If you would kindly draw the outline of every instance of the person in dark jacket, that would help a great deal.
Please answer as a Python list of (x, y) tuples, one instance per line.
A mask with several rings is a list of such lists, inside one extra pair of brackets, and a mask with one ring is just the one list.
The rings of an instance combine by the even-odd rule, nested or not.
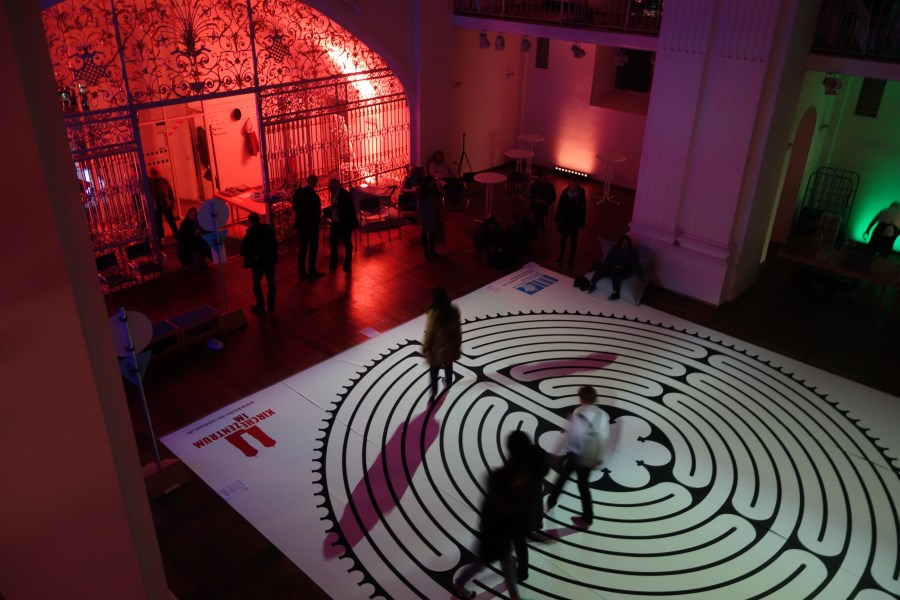
[[(271, 312), (275, 307), (276, 286), (275, 279), (275, 266), (278, 261), (277, 247), (278, 243), (274, 228), (270, 225), (261, 223), (261, 219), (259, 213), (251, 212), (249, 216), (250, 225), (241, 244), (240, 254), (244, 259), (244, 268), (249, 268), (252, 272), (253, 292), (256, 299), (256, 304), (250, 308), (251, 312), (259, 314), (264, 312), (266, 304)], [(267, 283), (267, 298), (264, 299), (261, 282), (264, 276)]]
[[(504, 465), (488, 474), (487, 492), (482, 505), (479, 538), (476, 552), (477, 560), (461, 569), (453, 584), (453, 594), (458, 598), (472, 598), (475, 594), (464, 586), (486, 565), (499, 560), (510, 598), (518, 600), (517, 580), (512, 571), (511, 548), (516, 539), (523, 540), (529, 526), (535, 503), (539, 506), (543, 475), (537, 477), (543, 468), (536, 467), (532, 444), (527, 434), (521, 431), (513, 431), (507, 440), (508, 459)], [(527, 554), (525, 554), (525, 572), (519, 571), (519, 581), (527, 576)]]
[(521, 464), (521, 469), (529, 474), (529, 483), (524, 486), (522, 500), (524, 507), (524, 513), (520, 522), (520, 527), (513, 532), (513, 545), (517, 559), (517, 578), (519, 582), (525, 581), (529, 574), (529, 559), (527, 539), (542, 528), (544, 510), (542, 496), (544, 480), (550, 470), (548, 453), (538, 445), (533, 443), (523, 431), (514, 431), (509, 437), (507, 442), (511, 461), (515, 460)]
[(593, 292), (596, 288), (596, 283), (604, 277), (608, 277), (612, 280), (613, 291), (608, 298), (615, 301), (620, 297), (621, 285), (622, 281), (635, 274), (643, 281), (643, 272), (639, 257), (633, 246), (631, 238), (626, 235), (621, 238), (616, 246), (611, 249), (601, 264), (595, 266), (587, 292)]
[(430, 376), (431, 402), (435, 401), (437, 397), (438, 376), (441, 368), (445, 370), (445, 386), (450, 387), (453, 382), (453, 363), (460, 358), (462, 338), (461, 329), (461, 317), (458, 308), (452, 304), (446, 291), (440, 287), (433, 289), (432, 296), (433, 300), (426, 317), (426, 325), (423, 342), (423, 354), (429, 366)]
[(330, 258), (329, 269), (333, 271), (337, 268), (338, 260), (338, 246), (341, 242), (344, 247), (344, 255), (343, 270), (349, 274), (351, 270), (353, 248), (352, 241), (353, 230), (359, 227), (359, 222), (353, 198), (350, 192), (342, 187), (338, 179), (334, 178), (329, 181), (328, 189), (330, 196), (330, 212), (331, 224), (329, 240), (330, 252)]
[(179, 227), (174, 216), (175, 198), (172, 187), (168, 180), (161, 176), (160, 172), (155, 166), (148, 171), (150, 194), (154, 217), (154, 224), (158, 241), (163, 241), (163, 217), (168, 224), (173, 234), (177, 240)]
[(417, 218), (421, 228), (421, 240), (425, 258), (430, 260), (439, 256), (435, 248), (438, 231), (441, 225), (440, 206), (440, 192), (438, 182), (434, 177), (429, 175), (424, 178), (418, 192)]
[(316, 270), (321, 214), (321, 201), (316, 189), (318, 178), (315, 174), (311, 174), (307, 177), (306, 186), (298, 187), (293, 196), (293, 209), (295, 213), (295, 228), (298, 232), (299, 242), (298, 265), (298, 271), (301, 280), (308, 278), (313, 281), (324, 274)]
[(207, 259), (211, 257), (211, 249), (202, 236), (206, 232), (199, 223), (197, 207), (192, 207), (187, 212), (178, 230), (178, 248), (177, 255), (179, 260), (185, 267), (203, 269), (207, 267)]
[(574, 179), (569, 182), (568, 188), (561, 193), (556, 209), (555, 220), (557, 229), (560, 234), (560, 252), (556, 264), (563, 264), (567, 240), (571, 240), (569, 258), (566, 264), (572, 267), (574, 260), (574, 255), (577, 248), (578, 233), (585, 226), (586, 212), (586, 195), (584, 190)]
[(538, 233), (546, 233), (547, 231), (545, 220), (547, 214), (556, 200), (556, 193), (555, 188), (548, 174), (545, 173), (537, 180), (532, 184), (529, 190), (529, 206), (534, 218)]

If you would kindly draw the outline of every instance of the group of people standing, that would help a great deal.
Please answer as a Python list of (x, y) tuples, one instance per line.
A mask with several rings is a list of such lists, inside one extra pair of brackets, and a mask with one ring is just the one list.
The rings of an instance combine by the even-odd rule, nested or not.
[(329, 196), (329, 204), (323, 212), (322, 202), (317, 189), (319, 178), (313, 173), (307, 177), (306, 186), (298, 187), (293, 196), (293, 209), (295, 213), (295, 226), (299, 236), (298, 270), (301, 280), (307, 279), (314, 281), (324, 274), (317, 270), (317, 260), (320, 229), (324, 215), (330, 224), (329, 247), (330, 252), (329, 269), (335, 271), (339, 262), (339, 247), (344, 246), (343, 271), (349, 274), (352, 268), (353, 247), (352, 242), (353, 230), (360, 226), (353, 198), (349, 191), (343, 187), (337, 178), (330, 179), (327, 189)]
[[(324, 275), (317, 268), (319, 234), (323, 215), (327, 215), (330, 222), (330, 256), (329, 267), (332, 271), (336, 269), (339, 261), (339, 245), (344, 247), (343, 269), (347, 274), (351, 272), (353, 250), (352, 234), (359, 224), (354, 202), (350, 192), (342, 187), (338, 179), (330, 179), (328, 187), (330, 204), (323, 213), (321, 198), (317, 190), (318, 177), (311, 173), (306, 180), (306, 185), (296, 188), (293, 198), (292, 207), (295, 213), (295, 227), (299, 237), (298, 268), (300, 279), (313, 281)], [(259, 213), (252, 212), (249, 217), (250, 225), (242, 242), (241, 249), (245, 268), (251, 269), (256, 303), (249, 309), (257, 314), (275, 310), (276, 285), (275, 276), (275, 266), (278, 261), (278, 243), (275, 231), (271, 225), (262, 223)], [(263, 294), (261, 283), (265, 278), (268, 292)]]

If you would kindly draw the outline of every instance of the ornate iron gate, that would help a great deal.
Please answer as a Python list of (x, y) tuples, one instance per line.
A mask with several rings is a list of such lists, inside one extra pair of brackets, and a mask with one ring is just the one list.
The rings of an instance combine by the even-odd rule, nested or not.
[(70, 147), (81, 187), (81, 198), (94, 249), (98, 253), (149, 239), (152, 231), (144, 190), (141, 163), (131, 115), (126, 109), (99, 114), (70, 116), (65, 118)]
[(379, 184), (386, 180), (399, 180), (409, 159), (409, 111), (406, 96), (396, 78), (386, 68), (367, 73), (332, 77), (314, 82), (304, 82), (261, 91), (260, 101), (265, 139), (265, 160), (270, 189), (292, 190), (310, 173), (315, 173), (323, 180), (336, 177), (346, 184)]
[[(45, 29), (76, 170), (82, 183), (82, 199), (96, 254), (120, 250), (138, 241), (156, 242), (151, 222), (143, 153), (137, 127), (137, 111), (145, 108), (250, 92), (255, 94), (259, 108), (265, 191), (270, 194), (289, 192), (312, 171), (324, 179), (337, 176), (344, 184), (383, 183), (399, 180), (409, 157), (409, 108), (403, 88), (381, 58), (349, 32), (305, 4), (247, 0), (66, 0), (42, 11)], [(289, 219), (289, 202), (272, 207), (277, 222)]]

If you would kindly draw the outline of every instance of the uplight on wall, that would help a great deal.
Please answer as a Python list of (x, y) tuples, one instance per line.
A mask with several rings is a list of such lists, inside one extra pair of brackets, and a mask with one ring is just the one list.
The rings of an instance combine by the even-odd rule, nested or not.
[(589, 177), (588, 173), (581, 172), (563, 167), (557, 166), (553, 169), (557, 172), (563, 175), (570, 177), (578, 177), (588, 179)]
[(502, 33), (496, 36), (494, 46), (496, 51), (501, 51), (505, 50), (505, 39)]
[(586, 51), (580, 47), (580, 44), (576, 42), (572, 44), (571, 50), (574, 58), (579, 59), (584, 58)]
[(486, 49), (490, 48), (491, 44), (489, 40), (485, 31), (481, 31), (479, 35), (479, 47), (482, 49)]
[(525, 37), (522, 38), (520, 46), (521, 52), (526, 53), (530, 52), (532, 44), (526, 35)]

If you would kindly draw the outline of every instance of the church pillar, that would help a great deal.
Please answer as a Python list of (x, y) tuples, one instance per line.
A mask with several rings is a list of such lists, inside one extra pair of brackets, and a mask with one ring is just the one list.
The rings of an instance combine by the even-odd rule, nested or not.
[(738, 264), (756, 196), (758, 178), (781, 85), (782, 77), (788, 62), (802, 64), (810, 46), (797, 53), (789, 41), (800, 17), (807, 21), (816, 14), (806, 6), (798, 17), (799, 0), (760, 0), (752, 3), (735, 0), (687, 0), (667, 5), (657, 55), (631, 230), (633, 237), (656, 252), (659, 282), (666, 288), (716, 305), (733, 297), (729, 282), (735, 281), (734, 268), (757, 270), (759, 261), (750, 259)]

